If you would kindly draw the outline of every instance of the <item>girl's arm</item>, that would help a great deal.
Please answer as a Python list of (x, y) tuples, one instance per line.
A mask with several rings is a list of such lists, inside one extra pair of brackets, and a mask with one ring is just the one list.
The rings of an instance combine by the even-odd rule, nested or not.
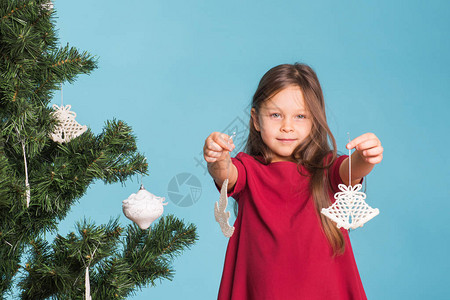
[[(355, 148), (356, 150), (351, 156), (351, 184), (352, 186), (361, 182), (362, 178), (369, 174), (375, 165), (381, 162), (383, 157), (383, 148), (380, 141), (376, 135), (372, 133), (366, 133), (349, 142), (346, 146), (347, 149), (351, 149)], [(348, 185), (349, 181), (349, 160), (347, 157), (342, 163), (339, 170), (340, 176), (343, 182)]]
[(205, 144), (203, 150), (205, 162), (207, 162), (208, 170), (210, 174), (218, 186), (221, 187), (225, 179), (229, 178), (228, 187), (228, 192), (231, 192), (237, 182), (238, 173), (237, 169), (231, 161), (230, 153), (235, 147), (232, 140), (228, 135), (218, 132), (214, 132), (205, 140)]

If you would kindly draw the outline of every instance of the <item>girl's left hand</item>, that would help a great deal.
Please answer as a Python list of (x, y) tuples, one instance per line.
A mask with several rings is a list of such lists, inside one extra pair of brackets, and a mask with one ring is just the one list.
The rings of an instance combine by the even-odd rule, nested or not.
[(383, 148), (380, 141), (376, 135), (372, 133), (366, 133), (349, 142), (346, 146), (347, 149), (351, 149), (355, 148), (357, 152), (364, 161), (371, 164), (377, 164), (381, 162), (383, 158)]

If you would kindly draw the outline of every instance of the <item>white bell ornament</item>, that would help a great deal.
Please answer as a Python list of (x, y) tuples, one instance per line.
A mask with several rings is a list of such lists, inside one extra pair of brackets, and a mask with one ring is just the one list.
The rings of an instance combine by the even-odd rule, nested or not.
[(60, 143), (64, 143), (68, 142), (84, 133), (87, 129), (86, 125), (83, 126), (76, 122), (75, 118), (77, 113), (70, 111), (72, 105), (60, 106), (54, 104), (53, 107), (54, 111), (50, 114), (60, 123), (54, 128), (54, 132), (50, 133), (50, 138), (54, 141)]
[(338, 228), (355, 229), (362, 226), (371, 219), (379, 214), (379, 209), (370, 207), (364, 200), (366, 198), (366, 194), (359, 191), (362, 186), (358, 184), (352, 187), (351, 185), (347, 186), (340, 184), (338, 186), (341, 192), (337, 192), (333, 197), (337, 200), (328, 208), (323, 208), (320, 212), (336, 223)]
[[(361, 227), (367, 222), (379, 214), (379, 209), (370, 207), (365, 201), (366, 195), (365, 193), (361, 191), (362, 185), (357, 183), (355, 186), (349, 185), (339, 184), (338, 187), (341, 191), (334, 194), (335, 201), (330, 207), (321, 209), (321, 213), (337, 224), (337, 228), (354, 229)], [(349, 162), (349, 182), (352, 183), (351, 168), (351, 149), (349, 149), (348, 164)]]

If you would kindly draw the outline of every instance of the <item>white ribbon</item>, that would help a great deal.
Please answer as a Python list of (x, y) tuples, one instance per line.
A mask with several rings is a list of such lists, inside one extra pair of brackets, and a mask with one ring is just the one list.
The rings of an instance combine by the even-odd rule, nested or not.
[(85, 276), (85, 299), (88, 300), (92, 300), (90, 293), (90, 286), (89, 271), (89, 267), (90, 266), (86, 267)]

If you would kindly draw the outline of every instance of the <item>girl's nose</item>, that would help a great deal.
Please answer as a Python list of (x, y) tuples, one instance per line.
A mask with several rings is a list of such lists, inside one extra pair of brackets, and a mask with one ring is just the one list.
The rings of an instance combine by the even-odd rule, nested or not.
[(289, 132), (293, 131), (293, 127), (290, 120), (286, 120), (286, 118), (282, 124), (281, 131), (285, 132)]

